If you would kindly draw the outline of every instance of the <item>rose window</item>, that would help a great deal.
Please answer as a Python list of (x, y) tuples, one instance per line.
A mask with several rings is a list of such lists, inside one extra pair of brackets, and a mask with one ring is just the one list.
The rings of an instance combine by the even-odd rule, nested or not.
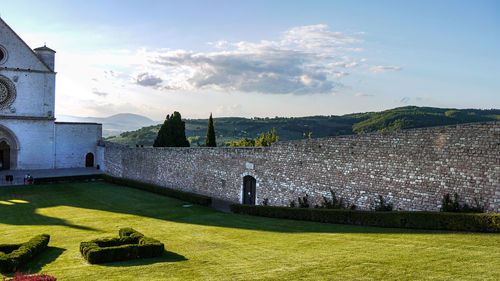
[(3, 109), (9, 108), (12, 104), (16, 98), (16, 90), (15, 86), (11, 80), (5, 76), (1, 75), (0, 76), (0, 110)]

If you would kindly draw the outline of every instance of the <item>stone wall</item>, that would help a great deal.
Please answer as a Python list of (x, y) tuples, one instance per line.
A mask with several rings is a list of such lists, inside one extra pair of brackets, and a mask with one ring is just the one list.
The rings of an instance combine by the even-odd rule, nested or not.
[(267, 198), (271, 205), (288, 205), (290, 201), (308, 193), (313, 204), (319, 203), (323, 196), (330, 197), (330, 188), (350, 204), (354, 204), (360, 209), (372, 209), (379, 195), (392, 202), (397, 210), (423, 210), (438, 211), (443, 194), (457, 192), (465, 203), (473, 204), (475, 198), (490, 212), (500, 212), (500, 122), (488, 122), (450, 126), (307, 140), (280, 142), (268, 148), (129, 148), (116, 144), (106, 143), (104, 168), (108, 174), (199, 193), (234, 202), (242, 202), (242, 183), (244, 175), (250, 175), (257, 179), (257, 205)]
[(86, 163), (86, 155), (91, 152), (94, 156), (94, 166), (101, 164), (101, 158), (97, 150), (97, 145), (102, 137), (102, 125), (95, 123), (56, 122), (55, 125), (56, 147), (56, 152), (55, 156), (56, 160), (55, 168), (68, 168), (85, 167)]

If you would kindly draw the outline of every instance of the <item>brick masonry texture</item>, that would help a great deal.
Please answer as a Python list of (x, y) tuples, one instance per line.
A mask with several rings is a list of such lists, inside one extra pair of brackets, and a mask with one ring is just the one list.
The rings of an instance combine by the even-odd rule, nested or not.
[(257, 180), (256, 195), (258, 205), (267, 198), (270, 205), (286, 206), (293, 200), (308, 194), (312, 205), (320, 203), (323, 196), (330, 198), (330, 188), (347, 202), (365, 210), (373, 209), (379, 195), (391, 202), (397, 210), (438, 211), (444, 194), (458, 193), (461, 202), (473, 205), (476, 199), (490, 212), (500, 212), (500, 122), (486, 122), (378, 133), (284, 142), (279, 142), (267, 148), (131, 148), (107, 142), (104, 154), (104, 169), (108, 174), (202, 194), (227, 201), (242, 202), (243, 176), (252, 175)]

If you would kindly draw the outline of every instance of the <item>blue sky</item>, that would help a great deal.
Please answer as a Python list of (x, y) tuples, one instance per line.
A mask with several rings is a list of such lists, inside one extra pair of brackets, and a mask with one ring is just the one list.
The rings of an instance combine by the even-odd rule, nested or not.
[(0, 16), (33, 48), (45, 43), (57, 51), (56, 60), (57, 81), (56, 114), (68, 114), (84, 116), (105, 116), (122, 112), (142, 114), (157, 120), (176, 110), (189, 118), (207, 117), (211, 111), (216, 116), (272, 116), (335, 115), (356, 112), (373, 111), (408, 105), (467, 108), (500, 108), (500, 2), (495, 1), (29, 1), (21, 8), (19, 4), (12, 1), (2, 4)]

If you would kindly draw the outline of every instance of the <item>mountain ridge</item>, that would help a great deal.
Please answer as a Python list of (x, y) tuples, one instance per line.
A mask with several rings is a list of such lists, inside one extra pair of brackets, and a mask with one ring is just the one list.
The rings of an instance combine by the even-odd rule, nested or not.
[(86, 122), (101, 123), (103, 126), (103, 136), (106, 137), (114, 136), (126, 131), (131, 131), (139, 129), (143, 127), (154, 125), (160, 123), (145, 116), (140, 115), (131, 113), (121, 113), (113, 115), (106, 117), (81, 117), (69, 115), (56, 115), (56, 121), (61, 122)]

